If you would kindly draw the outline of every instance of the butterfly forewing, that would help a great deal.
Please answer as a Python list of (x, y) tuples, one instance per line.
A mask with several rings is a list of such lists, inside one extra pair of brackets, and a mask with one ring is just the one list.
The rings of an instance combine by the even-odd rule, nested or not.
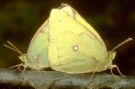
[[(96, 64), (104, 63), (107, 59), (108, 56), (107, 51), (104, 44), (100, 38), (100, 37), (96, 32), (88, 28), (89, 26), (84, 26), (87, 25), (85, 21), (85, 25), (84, 25), (77, 20), (79, 19), (76, 19), (76, 14), (75, 17), (73, 17), (69, 14), (57, 9), (53, 9), (51, 12), (49, 19), (50, 35), (49, 55), (49, 61), (50, 65), (53, 69), (65, 72), (72, 73), (81, 73), (92, 72), (96, 66)], [(97, 71), (103, 71), (101, 70), (97, 68)], [(94, 34), (96, 33), (96, 35)]]

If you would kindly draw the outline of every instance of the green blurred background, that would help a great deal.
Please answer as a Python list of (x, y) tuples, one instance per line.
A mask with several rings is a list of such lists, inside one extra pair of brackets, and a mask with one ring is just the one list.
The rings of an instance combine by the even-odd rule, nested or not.
[[(121, 42), (129, 37), (135, 38), (135, 1), (133, 0), (1, 0), (0, 3), (0, 68), (7, 68), (17, 64), (21, 62), (18, 58), (18, 54), (4, 47), (3, 44), (5, 44), (7, 40), (11, 41), (18, 48), (24, 53), (26, 53), (30, 42), (33, 36), (37, 30), (41, 25), (47, 18), (49, 15), (51, 9), (59, 7), (61, 3), (65, 3), (70, 5), (80, 13), (99, 33), (104, 40), (108, 50), (110, 50), (115, 46)], [(117, 56), (115, 60), (114, 59), (114, 63), (118, 65), (121, 71), (125, 74), (135, 74), (135, 42), (133, 41), (117, 49)]]

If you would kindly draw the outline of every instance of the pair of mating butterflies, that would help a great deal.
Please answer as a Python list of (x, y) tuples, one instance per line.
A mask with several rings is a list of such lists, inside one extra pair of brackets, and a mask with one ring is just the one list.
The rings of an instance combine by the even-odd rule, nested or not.
[(60, 7), (56, 9), (52, 9), (49, 17), (38, 30), (34, 36), (31, 41), (28, 49), (27, 54), (23, 54), (16, 48), (11, 44), (9, 45), (21, 54), (19, 57), (24, 64), (22, 64), (25, 68), (29, 67), (29, 68), (37, 70), (50, 67), (55, 70), (73, 74), (78, 73), (83, 73), (98, 72), (106, 70), (106, 69), (115, 67), (118, 69), (117, 65), (112, 65), (112, 61), (114, 60), (116, 54), (115, 49), (122, 45), (123, 44), (133, 39), (131, 37), (117, 46), (112, 50), (108, 52), (104, 43), (102, 39), (99, 34), (95, 31), (93, 27), (84, 20), (79, 14), (79, 13), (70, 6), (66, 4), (65, 4)]

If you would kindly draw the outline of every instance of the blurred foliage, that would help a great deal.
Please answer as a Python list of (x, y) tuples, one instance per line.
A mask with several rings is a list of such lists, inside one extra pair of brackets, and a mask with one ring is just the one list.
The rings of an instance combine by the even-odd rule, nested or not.
[[(14, 65), (20, 62), (18, 58), (17, 57), (18, 55), (14, 52), (8, 50), (7, 48), (3, 47), (3, 43), (4, 45), (8, 39), (9, 40), (18, 48), (23, 52), (26, 53), (29, 43), (32, 38), (34, 34), (41, 25), (47, 18), (49, 15), (51, 9), (60, 6), (61, 3), (66, 3), (70, 5), (78, 11), (93, 27), (97, 30), (104, 40), (108, 48), (111, 49), (116, 45), (125, 39), (129, 37), (131, 37), (135, 38), (135, 1), (133, 0), (37, 0), (39, 1), (31, 0), (1, 0), (0, 3), (0, 67), (9, 67)], [(124, 66), (129, 64), (129, 68), (134, 70), (135, 60), (133, 62), (133, 59), (135, 59), (134, 52), (135, 54), (135, 49), (134, 44), (126, 44), (126, 46), (121, 47), (118, 53), (119, 57), (116, 58), (121, 58), (117, 61), (116, 60), (116, 64), (118, 64), (125, 73), (126, 69), (128, 72), (127, 66)], [(120, 59), (123, 61), (119, 62)]]

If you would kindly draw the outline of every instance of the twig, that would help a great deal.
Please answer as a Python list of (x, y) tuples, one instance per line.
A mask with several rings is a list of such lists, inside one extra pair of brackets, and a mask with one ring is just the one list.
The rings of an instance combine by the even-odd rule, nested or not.
[(125, 89), (129, 88), (131, 89), (135, 89), (135, 77), (131, 76), (125, 77), (118, 76), (114, 77), (110, 74), (102, 74), (104, 73), (95, 74), (92, 80), (90, 80), (91, 76), (91, 74), (70, 74), (54, 71), (42, 71), (26, 70), (26, 71), (22, 73), (18, 73), (13, 70), (5, 69), (0, 69), (0, 83), (3, 84), (17, 85), (26, 86), (30, 86), (36, 89), (99, 89), (103, 88), (116, 89)]

